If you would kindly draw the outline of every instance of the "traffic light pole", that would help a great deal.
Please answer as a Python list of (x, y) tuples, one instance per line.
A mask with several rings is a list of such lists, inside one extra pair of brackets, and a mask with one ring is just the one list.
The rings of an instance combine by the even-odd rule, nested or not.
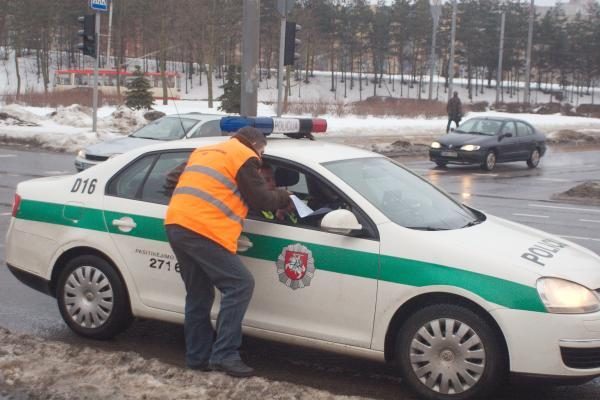
[(95, 16), (95, 20), (96, 52), (94, 74), (93, 101), (93, 132), (96, 133), (97, 131), (97, 119), (98, 97), (98, 75), (99, 65), (100, 43), (100, 13), (96, 12)]
[(283, 70), (285, 45), (286, 25), (286, 16), (282, 16), (281, 19), (280, 45), (279, 50), (279, 55), (278, 78), (278, 89), (277, 112), (277, 116), (281, 118), (282, 112), (283, 78), (284, 72)]

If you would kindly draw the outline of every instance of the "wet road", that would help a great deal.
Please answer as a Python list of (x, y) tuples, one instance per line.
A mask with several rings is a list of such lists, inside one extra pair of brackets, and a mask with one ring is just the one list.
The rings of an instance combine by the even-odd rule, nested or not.
[[(418, 158), (404, 158), (399, 160), (468, 204), (501, 217), (526, 224), (570, 239), (600, 253), (600, 207), (553, 202), (551, 196), (586, 180), (597, 179), (600, 174), (600, 149), (581, 152), (552, 151), (537, 170), (529, 170), (521, 163), (501, 165), (493, 173), (485, 173), (474, 167), (450, 167), (444, 170), (433, 168), (433, 164)], [(245, 358), (265, 378), (285, 381), (312, 386), (339, 394), (365, 396), (381, 399), (414, 399), (391, 367), (362, 360), (249, 338), (245, 338), (243, 349)], [(63, 323), (53, 299), (23, 286), (4, 268), (0, 267), (0, 325), (13, 331), (32, 334), (77, 345), (85, 345), (106, 350), (123, 350), (134, 351), (147, 358), (155, 358), (183, 367), (183, 331), (181, 326), (153, 321), (136, 321), (128, 331), (111, 341), (100, 342), (83, 339), (73, 334)], [(0, 237), (4, 238), (10, 218), (10, 207), (15, 187), (18, 182), (40, 176), (54, 175), (73, 172), (73, 155), (65, 154), (19, 151), (11, 148), (0, 148)], [(600, 395), (600, 379), (582, 386), (572, 387), (555, 387), (548, 385), (512, 385), (505, 387), (496, 399), (597, 399)], [(4, 260), (4, 243), (0, 241), (0, 260)]]

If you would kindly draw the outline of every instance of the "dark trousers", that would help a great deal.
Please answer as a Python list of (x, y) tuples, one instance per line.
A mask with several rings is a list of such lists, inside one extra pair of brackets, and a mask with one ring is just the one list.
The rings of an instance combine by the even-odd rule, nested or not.
[(451, 124), (454, 120), (456, 127), (457, 129), (462, 118), (458, 117), (449, 116), (446, 132), (447, 134), (450, 130)]
[[(242, 331), (241, 324), (251, 298), (254, 287), (254, 279), (237, 255), (233, 254), (214, 242), (196, 233), (177, 225), (166, 225), (166, 231), (170, 244), (180, 265), (180, 272), (186, 288), (185, 315), (184, 327), (186, 347), (186, 364), (192, 367), (208, 363), (219, 363), (240, 358), (239, 349), (242, 339)], [(216, 338), (211, 324), (210, 313), (214, 299), (214, 286), (223, 294), (216, 326)]]

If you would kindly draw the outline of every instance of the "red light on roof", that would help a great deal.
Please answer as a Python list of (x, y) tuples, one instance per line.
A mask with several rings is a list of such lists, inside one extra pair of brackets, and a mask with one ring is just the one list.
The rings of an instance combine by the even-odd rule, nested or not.
[(327, 121), (324, 119), (317, 118), (312, 120), (312, 132), (317, 133), (322, 133), (326, 132), (327, 128)]

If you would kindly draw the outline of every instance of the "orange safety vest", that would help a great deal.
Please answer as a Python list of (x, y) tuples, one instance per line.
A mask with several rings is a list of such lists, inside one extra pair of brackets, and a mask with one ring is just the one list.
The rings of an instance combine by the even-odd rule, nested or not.
[(166, 215), (165, 224), (176, 224), (195, 232), (221, 245), (232, 253), (237, 252), (237, 241), (242, 231), (242, 224), (248, 213), (248, 208), (241, 196), (237, 187), (236, 178), (238, 171), (247, 160), (258, 155), (237, 139), (233, 138), (222, 143), (211, 146), (198, 148), (192, 153), (173, 193)]

